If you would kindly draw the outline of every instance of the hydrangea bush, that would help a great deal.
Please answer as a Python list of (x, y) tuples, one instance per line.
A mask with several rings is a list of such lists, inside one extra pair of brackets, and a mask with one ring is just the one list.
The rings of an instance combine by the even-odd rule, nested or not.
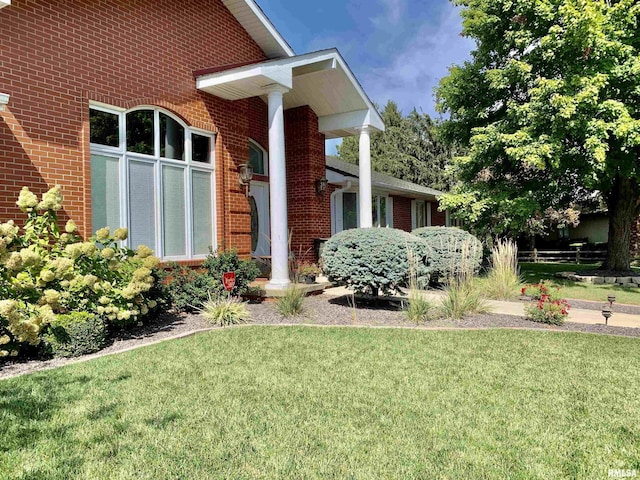
[(337, 234), (327, 241), (322, 254), (322, 263), (329, 280), (353, 288), (356, 293), (369, 293), (375, 295), (379, 293), (388, 294), (398, 291), (399, 288), (408, 286), (412, 278), (420, 285), (424, 285), (428, 280), (432, 272), (433, 252), (427, 243), (418, 237), (400, 230), (387, 228), (369, 228), (365, 229), (350, 229)]
[(481, 242), (474, 235), (455, 227), (422, 227), (411, 232), (426, 241), (434, 251), (433, 272), (432, 281), (448, 282), (451, 278), (456, 278), (461, 275), (474, 274), (479, 271), (482, 261), (483, 250)]
[(0, 224), (0, 299), (0, 351), (0, 356), (17, 355), (20, 346), (25, 344), (38, 345), (44, 328), (54, 320), (56, 315), (82, 311), (95, 314), (111, 324), (125, 324), (139, 321), (159, 304), (149, 295), (156, 281), (153, 271), (160, 261), (147, 246), (140, 246), (137, 250), (121, 247), (119, 243), (127, 238), (127, 229), (121, 228), (111, 233), (108, 228), (98, 230), (95, 236), (84, 242), (79, 235), (75, 223), (69, 220), (61, 232), (56, 214), (62, 207), (61, 187), (54, 187), (43, 195), (41, 201), (25, 186), (20, 193), (17, 205), (28, 216), (21, 230), (13, 221)]

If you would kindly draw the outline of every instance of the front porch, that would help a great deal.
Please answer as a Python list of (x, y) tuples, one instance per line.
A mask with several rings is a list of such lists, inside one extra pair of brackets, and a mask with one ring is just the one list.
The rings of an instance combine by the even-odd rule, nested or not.
[(271, 267), (271, 278), (266, 287), (271, 291), (286, 290), (289, 285), (289, 251), (304, 253), (312, 250), (314, 238), (329, 237), (331, 230), (330, 191), (318, 192), (315, 187), (317, 181), (325, 178), (325, 139), (359, 135), (360, 141), (359, 180), (360, 184), (359, 209), (361, 213), (358, 226), (365, 228), (373, 225), (372, 212), (370, 133), (384, 130), (384, 122), (336, 49), (247, 65), (207, 69), (195, 73), (197, 89), (227, 100), (238, 100), (256, 97), (262, 98), (268, 104), (268, 214)]

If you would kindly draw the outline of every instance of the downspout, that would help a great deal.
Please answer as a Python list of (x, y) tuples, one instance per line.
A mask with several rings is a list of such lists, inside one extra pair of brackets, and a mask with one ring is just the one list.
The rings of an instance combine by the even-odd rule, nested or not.
[[(335, 201), (337, 194), (342, 193), (352, 187), (352, 181), (348, 180), (345, 186), (332, 192), (330, 199), (331, 214), (337, 215)], [(335, 221), (332, 217), (332, 235), (335, 235), (336, 231), (336, 227), (337, 219)]]

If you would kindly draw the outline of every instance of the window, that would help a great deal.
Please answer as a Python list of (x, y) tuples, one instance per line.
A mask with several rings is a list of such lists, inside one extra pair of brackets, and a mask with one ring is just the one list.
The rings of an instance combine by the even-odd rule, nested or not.
[(267, 153), (256, 143), (250, 140), (249, 145), (249, 165), (253, 168), (253, 172), (258, 175), (268, 176), (268, 170)]
[(382, 196), (372, 196), (372, 219), (374, 227), (392, 227), (392, 212), (393, 210), (391, 206), (392, 199), (390, 197)]
[(357, 193), (342, 193), (342, 229), (344, 230), (358, 228), (357, 199)]
[(214, 188), (213, 135), (191, 129), (176, 118), (158, 108), (140, 108), (126, 113), (92, 105), (90, 112), (91, 166), (93, 231), (106, 226), (112, 229), (125, 225), (129, 230), (128, 246), (135, 248), (142, 244), (149, 246), (161, 257), (167, 259), (185, 259), (205, 256), (214, 244)]
[(412, 203), (412, 228), (420, 228), (432, 225), (431, 216), (431, 203), (423, 200), (414, 200)]

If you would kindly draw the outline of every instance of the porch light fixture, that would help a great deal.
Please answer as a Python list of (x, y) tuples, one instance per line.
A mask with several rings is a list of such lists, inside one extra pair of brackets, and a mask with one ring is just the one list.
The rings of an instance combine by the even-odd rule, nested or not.
[(613, 314), (611, 306), (607, 305), (604, 305), (602, 308), (602, 316), (604, 317), (605, 321), (605, 325), (608, 325), (608, 320)]
[(317, 180), (316, 179), (315, 186), (316, 194), (318, 195), (322, 195), (326, 192), (328, 185), (328, 180), (324, 177)]
[(239, 185), (245, 189), (245, 194), (248, 198), (249, 194), (249, 186), (251, 181), (253, 177), (253, 169), (250, 165), (246, 164), (241, 164), (238, 168), (238, 173)]

